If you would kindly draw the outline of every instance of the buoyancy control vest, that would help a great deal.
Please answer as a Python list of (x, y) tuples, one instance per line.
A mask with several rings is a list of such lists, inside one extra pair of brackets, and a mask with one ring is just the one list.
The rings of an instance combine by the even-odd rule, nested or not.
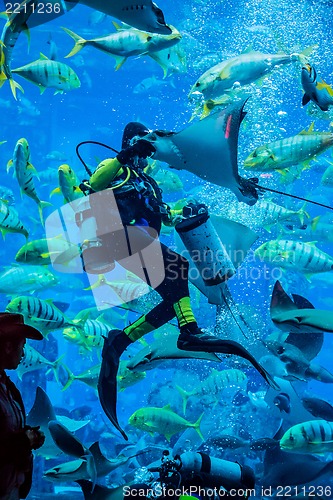
[[(161, 228), (161, 224), (163, 220), (168, 220), (170, 216), (170, 207), (162, 200), (162, 191), (155, 180), (141, 169), (136, 169), (132, 167), (124, 166), (122, 173), (118, 175), (109, 185), (106, 189), (112, 189), (114, 193), (118, 208), (123, 224), (128, 225), (146, 225), (152, 227), (159, 233)], [(91, 189), (90, 194), (94, 192)]]

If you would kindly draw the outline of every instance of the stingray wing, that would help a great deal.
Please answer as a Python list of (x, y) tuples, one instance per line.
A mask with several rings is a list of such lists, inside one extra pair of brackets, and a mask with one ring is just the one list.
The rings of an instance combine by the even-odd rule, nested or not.
[[(140, 0), (138, 9), (135, 3), (131, 0), (74, 0), (74, 3), (81, 3), (106, 14), (114, 17), (140, 30), (167, 35), (173, 31), (165, 23), (163, 12), (159, 9), (155, 3), (150, 0)], [(72, 0), (66, 0), (66, 3), (72, 3)]]
[(221, 111), (217, 112), (202, 120), (194, 123), (181, 132), (162, 137), (155, 133), (149, 134), (145, 138), (153, 143), (156, 149), (153, 158), (168, 163), (174, 168), (186, 170), (207, 181), (222, 187), (228, 188), (234, 192), (239, 201), (252, 205), (257, 201), (258, 196), (253, 183), (240, 177), (238, 173), (238, 162), (237, 158), (238, 138), (240, 125), (245, 115), (243, 109), (248, 98), (233, 103)]
[(184, 168), (205, 180), (224, 187), (233, 187), (233, 191), (238, 183), (238, 175), (237, 152), (239, 130), (241, 122), (245, 115), (243, 109), (247, 99), (243, 99), (235, 103), (233, 103), (223, 110), (213, 114), (203, 120), (196, 122), (177, 134), (172, 136), (172, 140), (181, 153), (184, 161)]

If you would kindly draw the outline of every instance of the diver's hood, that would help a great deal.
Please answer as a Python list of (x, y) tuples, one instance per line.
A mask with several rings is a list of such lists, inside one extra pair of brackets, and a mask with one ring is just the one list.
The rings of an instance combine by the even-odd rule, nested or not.
[(124, 149), (131, 145), (131, 141), (132, 139), (137, 136), (142, 137), (148, 134), (149, 134), (150, 131), (146, 126), (139, 122), (129, 122), (125, 127), (123, 134), (122, 141), (122, 149)]

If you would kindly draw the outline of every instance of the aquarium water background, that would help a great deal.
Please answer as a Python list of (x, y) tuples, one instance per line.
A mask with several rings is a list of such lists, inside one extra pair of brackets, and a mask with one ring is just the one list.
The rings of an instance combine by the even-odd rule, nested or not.
[[(32, 29), (30, 44), (24, 34), (20, 35), (13, 52), (12, 69), (20, 66), (56, 51), (56, 58), (74, 69), (81, 81), (80, 88), (54, 95), (54, 89), (49, 88), (41, 95), (38, 87), (17, 75), (15, 79), (24, 89), (15, 101), (7, 82), (0, 89), (0, 141), (7, 141), (0, 146), (1, 172), (0, 185), (13, 191), (16, 209), (32, 240), (45, 237), (45, 231), (40, 222), (37, 206), (29, 197), (21, 196), (18, 182), (6, 168), (18, 139), (25, 137), (30, 145), (31, 161), (39, 175), (33, 179), (40, 199), (52, 203), (43, 211), (45, 218), (64, 203), (61, 195), (49, 195), (58, 185), (58, 167), (65, 163), (71, 166), (80, 180), (88, 177), (75, 152), (76, 144), (88, 140), (98, 141), (119, 150), (124, 126), (130, 121), (140, 121), (152, 129), (179, 131), (187, 126), (196, 106), (196, 100), (187, 99), (190, 88), (202, 73), (217, 63), (250, 50), (272, 53), (283, 51), (290, 54), (312, 47), (309, 59), (326, 82), (333, 83), (332, 54), (333, 20), (331, 1), (283, 0), (165, 1), (159, 0), (167, 23), (174, 25), (183, 36), (179, 44), (183, 54), (180, 70), (163, 78), (163, 69), (149, 56), (131, 57), (116, 72), (114, 58), (88, 45), (72, 58), (64, 59), (75, 43), (61, 28), (67, 28), (87, 38), (106, 35), (115, 31), (111, 18), (98, 17), (90, 8), (79, 5), (65, 15)], [(297, 63), (278, 66), (262, 80), (249, 86), (251, 96), (246, 105), (247, 115), (240, 128), (238, 162), (241, 175), (253, 176), (243, 170), (243, 161), (254, 149), (262, 144), (294, 135), (313, 124), (316, 131), (328, 131), (333, 114), (320, 112), (311, 102), (307, 107), (302, 107), (301, 65)], [(242, 403), (236, 404), (234, 398), (237, 390), (221, 392), (217, 402), (190, 397), (185, 417), (193, 423), (203, 411), (202, 432), (207, 438), (213, 430), (247, 440), (274, 436), (282, 416), (276, 407), (253, 402), (246, 394), (267, 390), (267, 386), (251, 366), (234, 357), (226, 357), (218, 368), (241, 368), (249, 379)], [(64, 390), (69, 372), (61, 368), (58, 383), (47, 366), (23, 375), (22, 381), (11, 375), (21, 389), (28, 412), (33, 403), (37, 385), (44, 387), (59, 415), (66, 415), (76, 420), (90, 420), (77, 434), (86, 445), (99, 441), (102, 451), (110, 458), (114, 458), (122, 439), (103, 413), (95, 389), (77, 380)], [(181, 360), (176, 362), (165, 362), (118, 394), (118, 416), (123, 427), (134, 410), (146, 406), (162, 407), (169, 403), (174, 411), (182, 415), (182, 401), (176, 385), (189, 390), (210, 375), (215, 363), (196, 360)], [(251, 252), (237, 275), (229, 281), (230, 290), (242, 314), (253, 326), (258, 337), (263, 339), (276, 330), (270, 319), (269, 304), (275, 279), (270, 266), (265, 274), (262, 262), (255, 261)], [(225, 215), (236, 199), (229, 191), (208, 184), (186, 171), (173, 171), (181, 181), (176, 188), (170, 179), (161, 177), (164, 200), (171, 203), (183, 198), (194, 198), (208, 205), (211, 213)], [(332, 188), (321, 186), (321, 177), (333, 158), (329, 149), (293, 182), (285, 182), (281, 174), (258, 175), (262, 185), (332, 206)], [(85, 309), (95, 307), (94, 297), (85, 274), (60, 273), (48, 266), (58, 279), (58, 285), (33, 293), (37, 298), (50, 299), (66, 308), (65, 317), (72, 319)], [(101, 360), (101, 347), (86, 349), (65, 339), (61, 330), (55, 330), (41, 343), (31, 342), (49, 361), (59, 359), (75, 374), (80, 374)], [(319, 309), (330, 310), (333, 304), (332, 278), (329, 273), (309, 280), (295, 268), (278, 275), (286, 291), (303, 295)], [(42, 478), (42, 472), (69, 458), (63, 455), (55, 458), (35, 457), (34, 484), (28, 499), (62, 497), (83, 498), (78, 485), (72, 482), (49, 482)], [(91, 318), (99, 318), (112, 327), (122, 328), (152, 306), (149, 298), (142, 298), (138, 313), (135, 305), (92, 312)], [(263, 471), (264, 452), (241, 448), (237, 449), (210, 449), (210, 454), (252, 466), (259, 478)], [(191, 287), (191, 297), (199, 325), (208, 331), (213, 331), (216, 323), (216, 307), (209, 304), (206, 298)], [(0, 277), (9, 267), (17, 265), (15, 255), (25, 241), (24, 235), (8, 233), (0, 245)], [(256, 230), (259, 237), (253, 248), (267, 241), (281, 237), (281, 226), (273, 226), (269, 234), (245, 205), (238, 204), (239, 221)], [(297, 392), (322, 398), (333, 404), (332, 385), (314, 380), (297, 380), (294, 384)], [(92, 170), (111, 153), (101, 146), (86, 145), (80, 151)], [(127, 427), (133, 445), (144, 435), (145, 442), (171, 449), (180, 435), (174, 436), (169, 444), (161, 435), (152, 436)], [(139, 463), (119, 468), (97, 482), (111, 486), (120, 485)], [(329, 333), (325, 333), (324, 346), (315, 361), (329, 371), (332, 367), (332, 341)], [(305, 209), (312, 220), (318, 216), (329, 225), (333, 219), (332, 211), (307, 203)], [(265, 199), (294, 210), (301, 208), (304, 202), (278, 195), (265, 194)], [(319, 235), (316, 246), (333, 256), (333, 241), (321, 240)], [(3, 311), (14, 295), (1, 288), (0, 304)], [(326, 475), (313, 483), (326, 486), (333, 484), (330, 476)], [(174, 246), (173, 233), (160, 235), (162, 241)], [(174, 323), (163, 327), (163, 332), (176, 331)], [(325, 453), (320, 459), (332, 461), (332, 453)], [(130, 353), (138, 352), (143, 346), (137, 342)], [(189, 449), (197, 449), (198, 443), (188, 443)], [(148, 341), (154, 341), (154, 334), (149, 334)], [(27, 295), (18, 290), (16, 296)]]

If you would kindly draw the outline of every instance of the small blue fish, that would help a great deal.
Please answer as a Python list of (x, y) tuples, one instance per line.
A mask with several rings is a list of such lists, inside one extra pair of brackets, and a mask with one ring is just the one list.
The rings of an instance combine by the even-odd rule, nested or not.
[(302, 105), (305, 106), (311, 100), (323, 111), (327, 111), (329, 106), (333, 104), (333, 88), (320, 78), (317, 77), (317, 73), (314, 67), (307, 63), (302, 68), (301, 78), (302, 86), (305, 92), (302, 101)]

